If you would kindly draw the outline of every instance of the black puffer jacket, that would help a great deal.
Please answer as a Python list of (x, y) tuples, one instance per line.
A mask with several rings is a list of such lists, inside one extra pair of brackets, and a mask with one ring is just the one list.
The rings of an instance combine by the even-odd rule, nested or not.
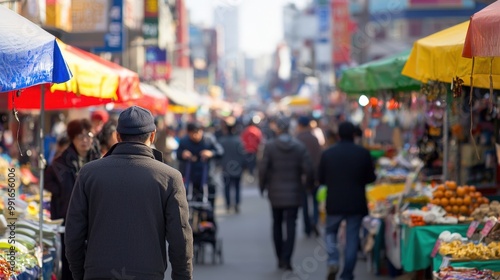
[(304, 145), (287, 134), (283, 134), (267, 143), (265, 147), (263, 157), (259, 166), (259, 182), (261, 190), (267, 189), (270, 202), (273, 208), (297, 207), (301, 206), (306, 184), (311, 184), (313, 181), (313, 171), (311, 159)]

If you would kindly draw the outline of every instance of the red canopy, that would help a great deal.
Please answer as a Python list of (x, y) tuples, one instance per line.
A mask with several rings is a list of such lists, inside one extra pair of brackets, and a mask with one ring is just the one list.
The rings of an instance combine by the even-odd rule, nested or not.
[[(113, 102), (111, 99), (103, 99), (94, 97), (90, 97), (81, 95), (77, 95), (71, 92), (58, 91), (52, 92), (50, 90), (50, 85), (44, 85), (46, 90), (44, 102), (44, 110), (59, 110), (73, 108), (81, 108), (102, 105)], [(19, 109), (41, 109), (41, 86), (36, 86), (34, 87), (27, 88), (19, 92), (21, 93), (17, 97), (15, 92), (10, 92), (7, 94), (0, 95), (0, 108), (7, 108), (10, 110), (14, 108)]]
[(136, 105), (150, 110), (153, 115), (165, 115), (169, 104), (168, 99), (165, 94), (155, 87), (147, 84), (141, 83), (140, 88), (142, 92), (142, 97), (137, 99), (119, 103), (115, 103), (115, 108), (120, 109), (124, 109), (129, 107), (133, 105)]
[(471, 18), (464, 45), (462, 56), (467, 58), (478, 57), (500, 57), (500, 1), (496, 1), (480, 11), (474, 14)]

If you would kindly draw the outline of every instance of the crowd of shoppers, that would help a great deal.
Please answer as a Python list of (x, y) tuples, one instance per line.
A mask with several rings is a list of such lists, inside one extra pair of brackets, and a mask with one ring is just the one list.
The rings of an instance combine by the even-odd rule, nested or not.
[[(106, 111), (96, 111), (87, 119), (72, 120), (61, 132), (46, 170), (45, 188), (52, 193), (51, 214), (53, 219), (65, 218), (66, 233), (62, 236), (65, 247), (62, 262), (62, 279), (94, 279), (113, 278), (113, 270), (119, 271), (123, 263), (133, 269), (128, 273), (142, 279), (162, 279), (167, 257), (163, 242), (169, 241), (169, 258), (173, 268), (172, 279), (192, 279), (192, 242), (187, 201), (206, 199), (214, 209), (218, 181), (222, 182), (226, 212), (240, 213), (242, 179), (246, 173), (251, 184), (255, 179), (262, 195), (269, 200), (272, 219), (272, 235), (278, 268), (292, 271), (292, 260), (298, 218), (302, 218), (304, 234), (320, 237), (318, 204), (315, 196), (321, 184), (327, 187), (327, 215), (325, 233), (328, 255), (328, 279), (334, 279), (339, 271), (341, 279), (353, 279), (362, 217), (368, 214), (364, 187), (375, 180), (374, 168), (369, 152), (354, 142), (359, 131), (351, 123), (342, 122), (335, 131), (320, 128), (317, 121), (309, 116), (264, 118), (252, 116), (245, 118), (226, 117), (209, 129), (197, 121), (191, 121), (177, 128), (153, 117), (149, 111), (135, 105), (121, 113), (118, 119), (110, 118)], [(346, 222), (347, 240), (342, 271), (340, 267), (337, 236), (342, 221)], [(124, 249), (118, 243), (131, 244), (135, 239), (148, 240), (147, 244), (135, 244)], [(131, 224), (142, 230), (138, 232), (127, 230)], [(109, 252), (103, 255), (98, 248), (107, 247)], [(138, 214), (139, 208), (147, 212), (146, 216)], [(124, 233), (116, 237), (117, 230)], [(128, 217), (126, 221), (118, 217)]]

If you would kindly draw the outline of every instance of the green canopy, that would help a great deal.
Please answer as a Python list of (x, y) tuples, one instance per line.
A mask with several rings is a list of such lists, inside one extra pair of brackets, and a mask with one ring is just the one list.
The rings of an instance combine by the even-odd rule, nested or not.
[(378, 91), (385, 90), (404, 91), (417, 90), (420, 88), (421, 82), (402, 75), (401, 72), (409, 56), (411, 50), (407, 50), (402, 53), (377, 60), (366, 63), (359, 66), (348, 69), (343, 72), (339, 84), (341, 90), (348, 94), (372, 94)]

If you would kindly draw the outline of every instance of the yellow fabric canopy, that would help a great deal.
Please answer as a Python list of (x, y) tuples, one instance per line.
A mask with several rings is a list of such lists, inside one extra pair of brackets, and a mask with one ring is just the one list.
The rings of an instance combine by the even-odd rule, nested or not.
[(169, 104), (168, 107), (168, 112), (170, 112), (176, 114), (195, 114), (198, 109), (198, 107), (187, 107), (180, 105)]
[[(449, 83), (457, 76), (464, 80), (464, 85), (470, 86), (470, 76), (472, 71), (473, 59), (462, 58), (462, 52), (469, 23), (469, 21), (467, 21), (418, 40), (414, 44), (407, 62), (402, 70), (402, 74), (425, 83), (429, 81), (437, 81)], [(474, 68), (473, 83), (474, 87), (486, 88), (490, 88), (490, 68), (493, 78), (493, 88), (500, 89), (500, 59), (492, 60), (489, 58), (475, 58), (474, 63)]]
[(118, 72), (109, 67), (106, 67), (101, 61), (86, 55), (82, 51), (58, 41), (58, 43), (61, 48), (62, 53), (73, 75), (73, 76), (68, 82), (52, 85), (51, 91), (64, 91), (91, 97), (116, 100), (118, 99), (118, 94), (117, 90), (120, 82), (120, 77)]
[(280, 104), (286, 106), (310, 106), (311, 104), (311, 100), (308, 98), (300, 96), (288, 96), (281, 99)]

